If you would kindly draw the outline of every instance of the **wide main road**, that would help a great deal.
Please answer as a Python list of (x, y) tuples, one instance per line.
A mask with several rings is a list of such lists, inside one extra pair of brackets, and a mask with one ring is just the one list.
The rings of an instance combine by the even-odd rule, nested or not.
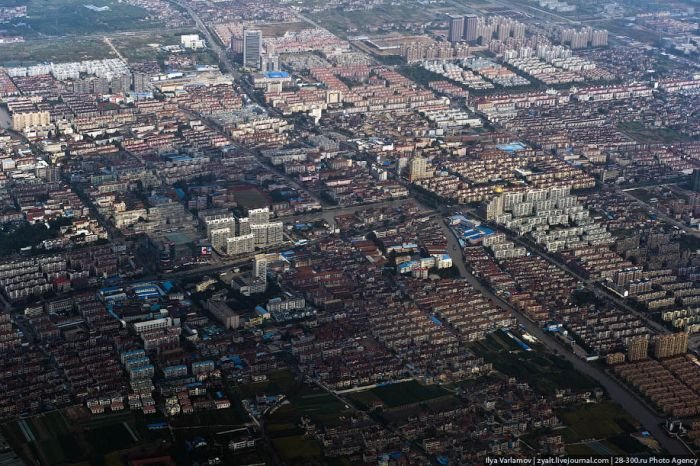
[(686, 456), (690, 453), (680, 441), (669, 436), (661, 426), (665, 419), (659, 416), (638, 398), (638, 396), (622, 385), (603, 370), (586, 362), (575, 355), (567, 348), (563, 349), (562, 344), (549, 334), (518, 311), (508, 302), (496, 295), (467, 270), (463, 251), (456, 237), (444, 222), (441, 216), (435, 216), (434, 220), (438, 222), (445, 233), (448, 240), (448, 251), (463, 278), (471, 285), (503, 309), (511, 312), (522, 326), (531, 334), (538, 338), (546, 347), (572, 363), (575, 369), (596, 381), (606, 390), (611, 399), (619, 404), (642, 424), (669, 454), (680, 456)]
[(224, 48), (219, 43), (205, 24), (201, 18), (188, 2), (177, 0), (168, 0), (169, 2), (186, 10), (195, 23), (198, 29), (205, 37), (209, 46), (218, 56), (221, 64), (226, 72), (231, 74), (235, 77), (238, 77), (239, 75), (234, 66), (229, 59)]

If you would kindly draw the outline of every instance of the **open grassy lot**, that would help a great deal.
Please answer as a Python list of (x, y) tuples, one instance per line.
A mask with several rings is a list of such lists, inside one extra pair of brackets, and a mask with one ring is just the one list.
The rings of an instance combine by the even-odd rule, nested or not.
[(618, 129), (636, 141), (642, 143), (669, 143), (686, 141), (690, 139), (689, 137), (670, 128), (646, 128), (639, 122), (626, 122), (618, 125)]
[(119, 423), (103, 427), (89, 431), (86, 435), (87, 439), (97, 455), (103, 456), (111, 452), (125, 449), (136, 443), (128, 430), (123, 423)]
[(321, 450), (319, 443), (315, 440), (303, 437), (303, 430), (298, 426), (302, 416), (307, 417), (318, 426), (335, 425), (342, 416), (350, 412), (345, 406), (333, 396), (316, 386), (303, 385), (289, 396), (288, 403), (281, 406), (266, 418), (266, 430), (272, 441), (273, 448), (285, 464), (320, 464)]
[(238, 385), (235, 386), (234, 390), (241, 399), (253, 398), (257, 395), (268, 394), (290, 393), (294, 389), (297, 383), (294, 378), (294, 374), (286, 369), (282, 369), (268, 374), (268, 379), (262, 382)]
[(299, 32), (312, 27), (313, 26), (305, 22), (284, 22), (280, 23), (265, 23), (260, 25), (260, 29), (262, 32), (264, 37), (281, 37), (287, 32)]
[(116, 452), (138, 446), (149, 446), (139, 436), (134, 425), (134, 416), (130, 411), (113, 415), (91, 416), (85, 411), (70, 408), (43, 414), (23, 420), (9, 422), (1, 426), (2, 432), (14, 449), (31, 463), (39, 460), (43, 464), (74, 464), (79, 463), (100, 464), (122, 464), (120, 459), (117, 463), (113, 461), (120, 458), (121, 454)]
[(649, 43), (654, 43), (661, 37), (656, 33), (648, 29), (642, 28), (638, 26), (628, 27), (629, 21), (622, 19), (604, 21), (596, 24), (600, 27), (606, 29), (613, 34), (625, 36), (637, 41)]
[[(116, 58), (117, 55), (101, 36), (96, 35), (77, 39), (72, 38), (34, 39), (23, 43), (9, 44), (0, 44), (0, 66), (22, 66), (46, 62), (53, 62), (58, 63), (93, 59)], [(160, 46), (180, 44), (180, 35), (197, 32), (190, 28), (177, 28), (175, 29), (155, 29), (136, 32), (123, 32), (107, 35), (112, 44), (127, 61), (162, 60), (168, 55), (160, 50)], [(196, 52), (186, 52), (190, 55), (194, 55), (197, 64), (218, 64), (218, 58), (210, 49)]]
[(222, 427), (230, 427), (239, 426), (249, 420), (232, 407), (226, 409), (201, 411), (174, 417), (170, 420), (170, 424), (175, 428), (185, 428), (189, 429), (202, 428), (207, 429), (210, 425), (216, 430), (221, 430)]
[(584, 405), (576, 408), (557, 411), (557, 415), (567, 427), (563, 434), (567, 441), (572, 442), (593, 438), (600, 439), (611, 437), (625, 432), (631, 433), (637, 430), (636, 421), (614, 402), (605, 402), (594, 404)]
[(89, 416), (80, 420), (80, 427), (85, 430), (91, 430), (116, 424), (119, 424), (123, 422), (133, 422), (133, 414), (129, 411), (123, 411), (113, 414), (107, 414), (99, 416)]
[(158, 29), (160, 30), (146, 31), (130, 34), (123, 34), (110, 39), (112, 43), (122, 55), (126, 59), (130, 61), (148, 60), (158, 58), (160, 53), (158, 46), (175, 45), (180, 43), (180, 35), (194, 32), (193, 30), (187, 29), (174, 29), (168, 30)]
[(306, 416), (310, 417), (313, 422), (327, 425), (335, 423), (343, 412), (346, 411), (344, 405), (338, 400), (326, 392), (318, 390), (305, 390), (293, 397), (290, 400), (297, 410), (298, 410)]
[(393, 384), (376, 388), (371, 391), (383, 401), (386, 406), (392, 407), (421, 402), (440, 397), (449, 395), (449, 392), (438, 386), (430, 386), (422, 385), (414, 381), (397, 384)]
[(567, 452), (572, 455), (618, 455), (648, 453), (648, 449), (629, 434), (639, 431), (640, 427), (637, 421), (627, 413), (618, 405), (613, 402), (602, 403), (579, 406), (575, 408), (558, 410), (556, 414), (566, 426), (561, 432), (564, 439), (568, 444), (566, 448)]
[(346, 37), (366, 32), (376, 32), (379, 28), (409, 22), (427, 22), (443, 16), (448, 12), (457, 13), (458, 11), (452, 6), (422, 5), (418, 8), (414, 5), (405, 4), (401, 5), (385, 3), (374, 7), (368, 10), (346, 11), (340, 8), (326, 10), (310, 16), (313, 20), (340, 37)]
[(639, 188), (628, 191), (628, 193), (645, 203), (649, 203), (652, 198), (658, 198), (658, 195), (651, 193), (649, 189), (645, 188)]
[[(105, 42), (104, 37), (96, 36), (89, 36), (77, 40), (73, 38), (37, 39), (27, 41), (23, 43), (7, 44), (0, 44), (0, 66), (23, 66), (46, 62), (52, 62), (59, 63), (94, 59), (117, 58), (117, 53)], [(168, 55), (160, 50), (160, 46), (180, 44), (180, 35), (196, 32), (187, 28), (163, 30), (151, 30), (136, 32), (126, 32), (107, 35), (112, 44), (127, 61), (164, 60)], [(209, 49), (195, 52), (187, 52), (188, 55), (194, 55), (197, 64), (209, 65), (218, 63), (218, 57)]]
[[(58, 464), (76, 461), (83, 457), (83, 450), (80, 446), (80, 439), (71, 431), (67, 420), (63, 417), (62, 412), (56, 411), (19, 421), (10, 422), (2, 426), (2, 431), (8, 440), (16, 449), (18, 453), (40, 458), (47, 464)], [(25, 433), (33, 437), (32, 441), (27, 441)]]
[(302, 415), (310, 418), (312, 422), (322, 425), (333, 425), (338, 422), (339, 418), (350, 411), (341, 402), (325, 391), (315, 386), (303, 385), (300, 389), (291, 394), (288, 399), (288, 404), (283, 405), (269, 415), (268, 428), (271, 432), (276, 432), (280, 437), (283, 432), (294, 432)]
[(533, 345), (534, 351), (528, 352), (523, 351), (515, 345), (513, 341), (501, 332), (496, 332), (483, 341), (473, 344), (472, 348), (477, 354), (493, 364), (494, 369), (508, 376), (514, 376), (525, 381), (536, 390), (545, 394), (554, 394), (557, 389), (591, 390), (597, 386), (593, 380), (576, 371), (571, 363), (553, 354), (544, 351), (540, 351)]
[(361, 407), (365, 409), (369, 408), (376, 402), (382, 402), (385, 407), (392, 408), (418, 403), (450, 395), (448, 391), (438, 386), (431, 386), (423, 385), (415, 381), (393, 384), (375, 388), (371, 390), (350, 394), (349, 397)]
[(42, 438), (47, 438), (53, 436), (66, 434), (70, 432), (70, 428), (67, 421), (64, 417), (61, 411), (55, 411), (37, 416), (31, 419), (31, 423), (32, 429), (37, 437)]
[(585, 444), (574, 444), (566, 447), (566, 454), (573, 456), (579, 456), (583, 457), (590, 456), (595, 456), (596, 452), (591, 448)]
[(321, 456), (321, 445), (315, 440), (307, 438), (300, 435), (290, 436), (272, 439), (272, 443), (274, 448), (282, 460), (287, 464), (317, 464), (314, 462), (309, 462), (315, 459), (319, 460)]
[[(180, 44), (180, 35), (187, 34), (198, 33), (195, 29), (181, 28), (178, 29), (162, 29), (120, 34), (110, 38), (113, 45), (127, 61), (159, 60), (161, 62), (169, 55), (159, 49), (163, 46)], [(206, 65), (218, 64), (218, 57), (209, 49), (195, 52), (191, 51), (186, 52), (186, 56), (193, 56), (197, 64)]]
[(255, 186), (242, 185), (234, 188), (234, 194), (236, 202), (242, 207), (246, 209), (254, 209), (268, 206), (270, 201), (265, 193)]
[(22, 43), (8, 44), (0, 44), (0, 66), (23, 66), (46, 62), (53, 62), (57, 63), (95, 59), (116, 58), (116, 55), (101, 38), (85, 38), (78, 41), (71, 39), (33, 40)]
[[(27, 38), (33, 38), (50, 36), (81, 35), (93, 34), (97, 32), (105, 34), (121, 31), (132, 30), (156, 27), (159, 23), (152, 21), (147, 10), (116, 0), (26, 0), (27, 10), (27, 17), (14, 19), (11, 24), (15, 26), (12, 31)], [(90, 9), (85, 6), (91, 6), (96, 8)]]

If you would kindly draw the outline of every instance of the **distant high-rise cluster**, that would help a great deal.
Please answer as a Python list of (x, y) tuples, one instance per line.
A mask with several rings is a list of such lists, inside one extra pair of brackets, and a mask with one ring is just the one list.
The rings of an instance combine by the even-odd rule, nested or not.
[(545, 44), (539, 44), (536, 49), (528, 46), (519, 47), (518, 49), (512, 49), (503, 51), (504, 59), (509, 60), (520, 58), (529, 58), (536, 57), (549, 63), (557, 59), (565, 59), (573, 56), (571, 49), (561, 45), (553, 46)]
[(526, 29), (525, 24), (509, 18), (497, 16), (485, 18), (474, 15), (458, 16), (450, 15), (449, 19), (448, 40), (453, 43), (462, 41), (471, 42), (480, 41), (484, 43), (488, 42), (493, 39), (495, 35), (498, 40), (504, 40), (510, 38), (518, 40), (524, 39)]
[(256, 247), (265, 247), (282, 243), (283, 237), (283, 222), (270, 222), (270, 213), (268, 208), (250, 209), (247, 217), (237, 218), (231, 215), (219, 216), (205, 219), (208, 238), (215, 250), (231, 255), (236, 255), (250, 253), (254, 251)]
[(568, 58), (572, 56), (572, 51), (564, 46), (549, 46), (543, 44), (537, 47), (537, 57), (547, 62), (551, 62), (555, 59)]
[(417, 61), (436, 59), (442, 59), (465, 58), (469, 56), (470, 45), (462, 43), (435, 42), (415, 41), (401, 44), (400, 53), (409, 63)]
[(586, 27), (578, 31), (572, 28), (564, 29), (561, 32), (560, 42), (563, 44), (569, 44), (572, 49), (580, 49), (589, 47), (603, 47), (608, 45), (608, 30), (594, 29), (590, 27)]
[(519, 22), (515, 20), (498, 16), (486, 18), (478, 18), (476, 29), (477, 40), (480, 40), (482, 43), (489, 42), (495, 34), (497, 39), (503, 41), (509, 38), (517, 40), (521, 40), (525, 38), (525, 24)]

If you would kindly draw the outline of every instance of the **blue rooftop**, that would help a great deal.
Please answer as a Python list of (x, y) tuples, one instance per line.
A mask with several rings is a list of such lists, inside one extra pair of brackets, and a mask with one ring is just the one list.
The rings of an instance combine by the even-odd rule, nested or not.
[(273, 79), (274, 78), (285, 78), (289, 77), (289, 73), (281, 71), (271, 71), (265, 73), (265, 77)]
[(109, 287), (100, 289), (100, 292), (103, 294), (114, 293), (122, 292), (124, 290), (122, 288), (118, 286), (113, 286), (115, 287)]
[(527, 148), (523, 143), (516, 141), (511, 143), (506, 144), (502, 144), (495, 146), (499, 149), (508, 152), (513, 152), (517, 151), (524, 150)]
[(150, 430), (154, 430), (165, 429), (168, 427), (168, 423), (164, 421), (160, 422), (158, 422), (147, 424), (147, 428)]

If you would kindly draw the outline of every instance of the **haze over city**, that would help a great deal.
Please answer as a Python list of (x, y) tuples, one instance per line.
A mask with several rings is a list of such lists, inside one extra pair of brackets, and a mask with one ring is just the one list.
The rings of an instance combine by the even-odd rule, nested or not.
[(297, 465), (698, 464), (700, 434), (700, 2), (692, 0), (0, 0), (0, 465)]

